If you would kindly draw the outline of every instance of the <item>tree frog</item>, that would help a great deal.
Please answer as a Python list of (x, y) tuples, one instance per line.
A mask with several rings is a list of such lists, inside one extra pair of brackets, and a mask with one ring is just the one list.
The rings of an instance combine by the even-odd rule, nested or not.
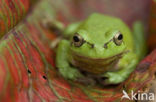
[(104, 15), (102, 14), (95, 13), (90, 16), (85, 20), (78, 23), (72, 24), (68, 26), (65, 30), (63, 34), (66, 39), (62, 39), (59, 43), (57, 47), (56, 56), (56, 66), (58, 69), (60, 73), (65, 79), (72, 80), (78, 80), (79, 78), (83, 78), (86, 76), (81, 72), (84, 72), (102, 79), (103, 83), (107, 84), (105, 85), (112, 84), (117, 84), (123, 82), (130, 74), (135, 68), (139, 60), (139, 53), (140, 54), (142, 50), (138, 51), (138, 55), (135, 50), (135, 45), (134, 40), (132, 34), (130, 30), (124, 22), (118, 18)]

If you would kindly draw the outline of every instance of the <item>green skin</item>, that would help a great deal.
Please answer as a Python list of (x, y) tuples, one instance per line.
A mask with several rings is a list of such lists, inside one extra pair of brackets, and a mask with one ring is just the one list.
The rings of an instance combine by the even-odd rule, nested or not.
[[(83, 22), (72, 24), (64, 31), (64, 36), (69, 38), (69, 40), (64, 39), (60, 41), (57, 49), (56, 56), (56, 66), (59, 70), (59, 71), (64, 78), (70, 80), (77, 80), (80, 78), (85, 78), (85, 76), (79, 71), (82, 70), (82, 69), (89, 73), (94, 75), (95, 76), (105, 77), (107, 78), (103, 80), (103, 83), (108, 84), (117, 84), (123, 82), (130, 74), (135, 68), (139, 60), (140, 56), (139, 57), (140, 52), (139, 51), (136, 55), (134, 40), (132, 36), (132, 34), (128, 27), (119, 19), (114, 17), (107, 16), (100, 14), (95, 13), (88, 17), (89, 18), (83, 21)], [(76, 67), (80, 65), (76, 65), (72, 64), (73, 60), (76, 62), (77, 60), (73, 59), (74, 54), (75, 55), (79, 55), (78, 60), (84, 59), (85, 58), (92, 63), (96, 62), (99, 59), (104, 60), (102, 59), (106, 59), (113, 58), (118, 59), (117, 65), (113, 65), (110, 69), (112, 70), (101, 71), (101, 73), (96, 73), (96, 75), (94, 71), (85, 70), (85, 68), (80, 69), (82, 68)], [(73, 43), (73, 37), (76, 33), (77, 34), (81, 36), (85, 41), (81, 46), (75, 46)], [(118, 45), (112, 40), (120, 31), (123, 36), (123, 42), (119, 45)], [(119, 54), (120, 54), (123, 53), (121, 57), (122, 58), (114, 58)], [(91, 68), (95, 70), (99, 68)], [(105, 44), (107, 44), (107, 47), (104, 47)], [(137, 28), (137, 25), (136, 27), (133, 28)]]

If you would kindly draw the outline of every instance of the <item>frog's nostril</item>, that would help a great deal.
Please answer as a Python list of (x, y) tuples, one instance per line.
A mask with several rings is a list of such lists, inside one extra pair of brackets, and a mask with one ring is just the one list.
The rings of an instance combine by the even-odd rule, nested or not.
[(94, 48), (94, 44), (93, 45), (92, 43), (91, 48)]
[(107, 44), (104, 44), (104, 48), (108, 48)]

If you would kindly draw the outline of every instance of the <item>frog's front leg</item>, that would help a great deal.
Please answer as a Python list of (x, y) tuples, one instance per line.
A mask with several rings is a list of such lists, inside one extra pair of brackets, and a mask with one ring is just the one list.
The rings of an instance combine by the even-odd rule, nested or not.
[(70, 45), (70, 42), (66, 40), (64, 40), (60, 41), (60, 42), (57, 49), (56, 56), (56, 66), (61, 74), (65, 79), (76, 80), (77, 78), (81, 78), (82, 76), (82, 75), (79, 71), (79, 70), (71, 66), (68, 61), (68, 53)]
[(106, 73), (102, 75), (103, 80), (100, 79), (101, 82), (99, 82), (105, 85), (114, 84), (118, 84), (122, 82), (126, 79), (128, 78), (128, 77), (131, 73), (132, 72), (133, 72), (138, 62), (138, 59), (136, 55), (132, 53), (131, 53), (127, 55), (122, 59), (120, 60), (119, 67), (121, 67), (123, 68), (118, 71), (114, 72), (106, 72)]

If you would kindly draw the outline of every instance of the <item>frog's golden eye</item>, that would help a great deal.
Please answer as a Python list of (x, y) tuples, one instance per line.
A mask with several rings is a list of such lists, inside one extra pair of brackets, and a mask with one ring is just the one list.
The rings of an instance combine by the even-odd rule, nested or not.
[(73, 37), (73, 41), (71, 42), (75, 45), (73, 46), (79, 47), (84, 43), (84, 39), (78, 34), (75, 34)]
[(119, 46), (122, 44), (123, 40), (123, 36), (120, 32), (116, 34), (113, 39), (114, 43)]

